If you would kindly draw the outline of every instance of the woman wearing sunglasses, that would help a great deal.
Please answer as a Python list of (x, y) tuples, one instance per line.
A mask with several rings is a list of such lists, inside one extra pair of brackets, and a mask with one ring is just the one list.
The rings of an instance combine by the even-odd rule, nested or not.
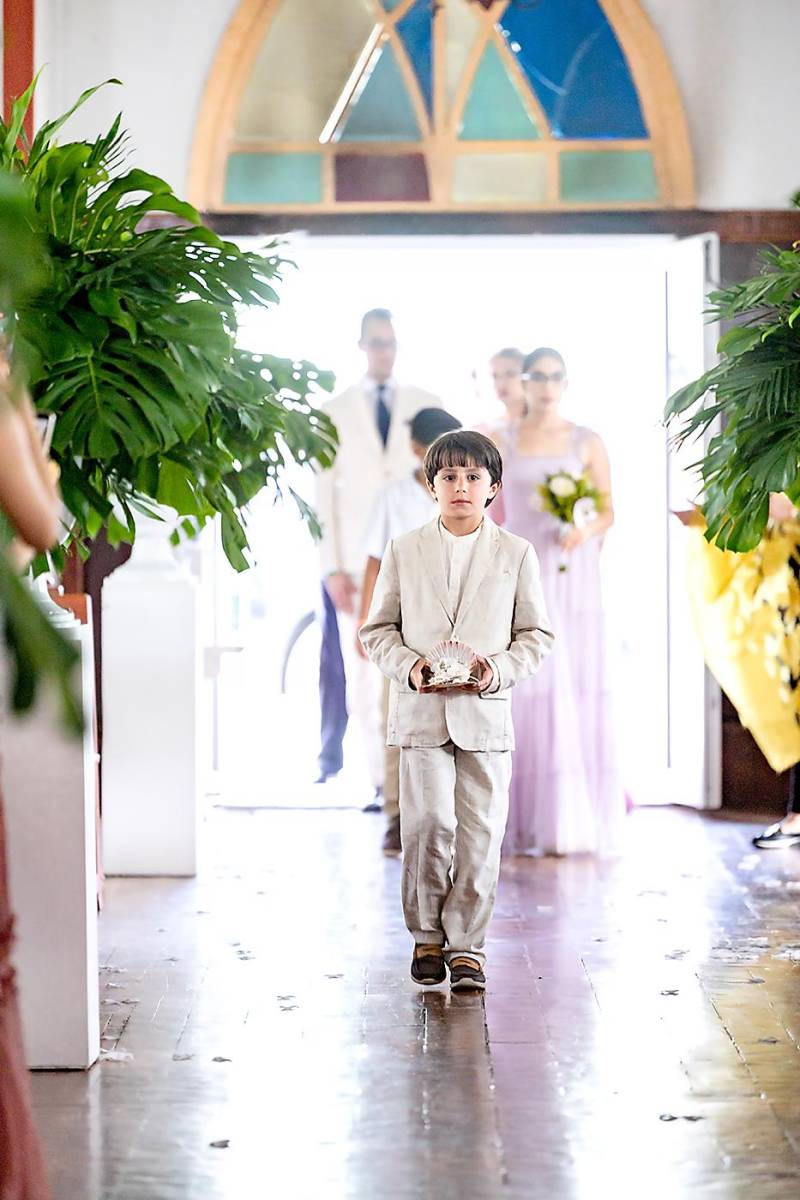
[[(600, 554), (604, 535), (614, 521), (608, 455), (599, 435), (570, 421), (561, 413), (561, 402), (568, 385), (565, 362), (557, 351), (543, 346), (526, 357), (523, 372), (526, 413), (503, 433), (505, 527), (533, 543), (541, 565), (543, 588), (555, 634), (554, 650), (538, 674), (515, 689), (513, 699), (517, 746), (514, 758), (506, 852), (558, 854), (615, 849), (625, 806), (612, 735), (600, 578)], [(543, 507), (538, 487), (559, 471), (572, 478), (583, 475), (600, 496), (598, 510), (579, 527), (565, 527)]]

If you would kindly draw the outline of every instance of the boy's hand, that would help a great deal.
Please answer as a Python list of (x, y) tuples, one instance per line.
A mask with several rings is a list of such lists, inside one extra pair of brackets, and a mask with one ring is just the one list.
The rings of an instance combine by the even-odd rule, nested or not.
[(478, 679), (480, 692), (485, 692), (492, 684), (494, 680), (494, 672), (492, 666), (486, 659), (481, 656), (476, 655), (471, 666), (472, 673)]
[(425, 669), (430, 667), (424, 658), (419, 658), (412, 668), (409, 674), (409, 683), (415, 690), (419, 691), (421, 687), (425, 682)]

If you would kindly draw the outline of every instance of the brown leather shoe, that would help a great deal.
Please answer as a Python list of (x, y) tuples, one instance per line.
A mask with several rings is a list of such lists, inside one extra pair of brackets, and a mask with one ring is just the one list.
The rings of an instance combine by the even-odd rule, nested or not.
[(449, 963), (450, 973), (450, 982), (451, 990), (457, 991), (475, 990), (484, 991), (486, 986), (486, 978), (478, 960), (466, 955), (459, 955), (452, 958)]
[(433, 944), (421, 945), (415, 946), (410, 972), (413, 981), (426, 987), (442, 983), (446, 977), (446, 969), (442, 946)]
[(388, 856), (396, 856), (401, 854), (402, 850), (400, 830), (400, 817), (390, 820), (384, 836), (382, 846), (383, 853)]

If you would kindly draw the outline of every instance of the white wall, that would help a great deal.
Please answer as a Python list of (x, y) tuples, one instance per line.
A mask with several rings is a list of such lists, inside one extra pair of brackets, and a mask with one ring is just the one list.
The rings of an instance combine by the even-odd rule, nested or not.
[(68, 108), (85, 88), (115, 76), (125, 86), (105, 88), (71, 121), (65, 132), (72, 138), (94, 135), (106, 128), (121, 109), (131, 137), (132, 158), (138, 166), (166, 179), (180, 195), (185, 195), (192, 140), (203, 89), (222, 35), (238, 0), (36, 0), (36, 65), (47, 64), (40, 86), (36, 113), (37, 121), (56, 116)]
[[(688, 112), (697, 169), (699, 206), (711, 208), (782, 208), (800, 185), (800, 76), (795, 53), (800, 41), (800, 0), (644, 0), (670, 55)], [(200, 97), (220, 37), (237, 4), (233, 0), (37, 0), (37, 61), (49, 63), (39, 97), (38, 117), (52, 117), (67, 107), (82, 89), (109, 76), (118, 76), (126, 87), (108, 89), (69, 127), (74, 137), (98, 132), (122, 107), (138, 164), (166, 177), (180, 193), (185, 192), (191, 142)]]
[(797, 52), (800, 41), (800, 0), (644, 0), (672, 63), (687, 111), (696, 166), (699, 208), (788, 208), (792, 194), (800, 188), (800, 75)]

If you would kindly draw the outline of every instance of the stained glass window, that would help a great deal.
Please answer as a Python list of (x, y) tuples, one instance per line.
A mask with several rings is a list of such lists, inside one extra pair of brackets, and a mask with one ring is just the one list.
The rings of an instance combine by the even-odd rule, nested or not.
[(224, 119), (211, 119), (216, 139), (208, 161), (226, 163), (221, 190), (207, 207), (278, 211), (428, 208), (435, 210), (653, 207), (679, 203), (691, 188), (691, 165), (685, 127), (675, 121), (677, 90), (671, 91), (660, 116), (657, 87), (675, 89), (670, 70), (655, 33), (629, 20), (630, 6), (617, 0), (516, 0), (487, 4), (477, 0), (271, 0), (247, 0), (251, 42), (233, 21), (228, 37), (242, 39), (236, 53), (225, 56), (240, 69), (226, 84), (234, 98)]

